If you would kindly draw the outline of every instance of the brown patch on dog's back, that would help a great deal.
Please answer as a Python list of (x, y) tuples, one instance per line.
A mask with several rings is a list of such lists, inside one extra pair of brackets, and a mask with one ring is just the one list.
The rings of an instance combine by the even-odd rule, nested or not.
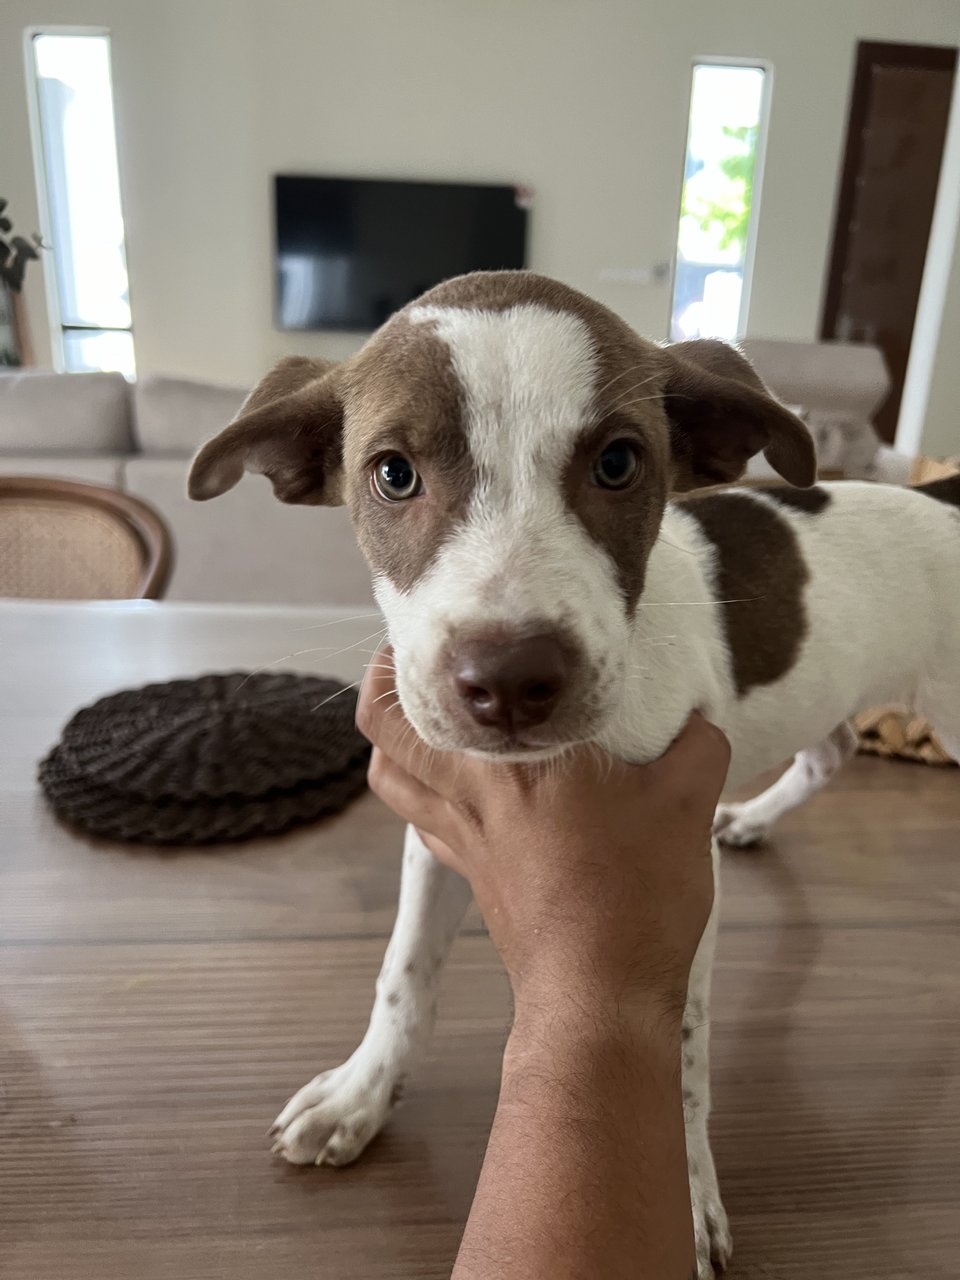
[(810, 515), (821, 514), (832, 502), (831, 495), (824, 489), (818, 486), (812, 486), (808, 488), (797, 488), (790, 486), (772, 484), (768, 486), (758, 486), (757, 491), (779, 504)]
[(754, 688), (774, 683), (791, 669), (800, 653), (807, 629), (804, 589), (809, 576), (795, 534), (788, 521), (766, 503), (740, 490), (683, 498), (676, 504), (696, 519), (717, 552), (715, 588), (722, 607), (735, 687), (741, 697)]

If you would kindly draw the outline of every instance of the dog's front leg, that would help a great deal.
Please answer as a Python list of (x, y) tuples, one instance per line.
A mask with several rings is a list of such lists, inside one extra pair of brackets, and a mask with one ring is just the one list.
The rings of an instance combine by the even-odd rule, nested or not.
[(272, 1131), (278, 1135), (273, 1151), (295, 1164), (345, 1165), (355, 1160), (380, 1130), (429, 1040), (435, 1020), (436, 994), (442, 969), (471, 897), (468, 882), (433, 858), (412, 827), (408, 827), (405, 841), (398, 914), (377, 983), (375, 1003), (367, 1031), (360, 1046), (346, 1063), (313, 1079), (293, 1097), (280, 1114)]
[[(701, 939), (691, 972), (683, 1023), (682, 1082), (688, 1163), (697, 1255), (699, 1280), (711, 1280), (715, 1268), (724, 1269), (732, 1252), (732, 1243), (726, 1214), (720, 1196), (708, 1131), (710, 1107), (709, 1046), (709, 1006), (719, 907), (717, 894), (708, 924)], [(713, 848), (715, 876), (717, 867), (717, 847), (714, 839)]]

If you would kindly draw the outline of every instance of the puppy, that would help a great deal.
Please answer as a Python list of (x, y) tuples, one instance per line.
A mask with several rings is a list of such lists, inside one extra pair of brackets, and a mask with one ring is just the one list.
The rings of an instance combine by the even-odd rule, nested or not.
[[(641, 339), (613, 313), (568, 287), (530, 273), (472, 274), (446, 282), (394, 315), (354, 357), (339, 365), (299, 358), (285, 360), (258, 385), (233, 423), (198, 453), (189, 480), (193, 498), (213, 499), (250, 471), (266, 474), (283, 502), (347, 503), (386, 619), (403, 710), (427, 744), (506, 760), (539, 761), (586, 739), (635, 762), (659, 757), (697, 707), (727, 733), (734, 753), (729, 782), (737, 783), (828, 737), (860, 708), (902, 697), (934, 722), (949, 749), (960, 750), (960, 479), (910, 491), (862, 484), (713, 492), (668, 501), (668, 494), (735, 480), (758, 451), (794, 486), (813, 485), (815, 453), (803, 423), (773, 399), (739, 352), (715, 340), (660, 346)], [(366, 1037), (347, 1063), (307, 1083), (278, 1116), (276, 1150), (292, 1162), (343, 1165), (355, 1160), (381, 1127), (432, 1031), (439, 974), (468, 903), (468, 885), (434, 860), (411, 829), (406, 836), (399, 910)], [(708, 1009), (717, 913), (713, 913), (691, 974), (683, 1046), (683, 1083), (692, 1200), (701, 1277), (727, 1262), (732, 1247), (708, 1139)]]

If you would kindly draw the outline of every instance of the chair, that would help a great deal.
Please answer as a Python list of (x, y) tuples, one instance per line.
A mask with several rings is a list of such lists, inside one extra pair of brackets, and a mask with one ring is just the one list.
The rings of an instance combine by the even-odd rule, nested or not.
[(47, 599), (107, 599), (160, 598), (167, 584), (172, 566), (172, 541), (167, 526), (147, 504), (122, 492), (93, 484), (37, 477), (0, 477), (0, 597)]

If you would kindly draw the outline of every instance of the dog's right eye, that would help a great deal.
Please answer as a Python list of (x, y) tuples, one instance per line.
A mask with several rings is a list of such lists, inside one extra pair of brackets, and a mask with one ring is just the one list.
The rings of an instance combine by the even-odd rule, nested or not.
[(373, 472), (373, 483), (380, 496), (389, 501), (402, 501), (416, 496), (421, 492), (422, 482), (418, 472), (407, 459), (399, 455), (391, 455), (380, 460), (375, 466)]
[(611, 490), (622, 490), (630, 487), (640, 471), (640, 462), (637, 447), (629, 439), (616, 439), (607, 444), (597, 459), (593, 471), (594, 481), (599, 487)]

